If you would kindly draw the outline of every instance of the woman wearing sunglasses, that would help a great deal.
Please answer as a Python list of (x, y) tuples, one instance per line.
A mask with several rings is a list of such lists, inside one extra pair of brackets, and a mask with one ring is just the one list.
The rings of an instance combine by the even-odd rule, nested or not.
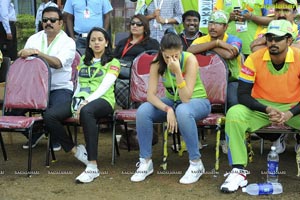
[[(159, 44), (157, 40), (150, 38), (150, 32), (149, 23), (145, 16), (140, 14), (132, 16), (128, 27), (130, 31), (128, 37), (123, 39), (118, 42), (114, 51), (114, 54), (116, 58), (120, 59), (121, 65), (121, 71), (116, 83), (115, 91), (116, 95), (116, 101), (118, 105), (125, 109), (131, 107), (137, 107), (137, 105), (132, 105), (129, 101), (129, 81), (131, 69), (131, 65), (133, 61), (139, 54), (148, 50), (159, 50)], [(132, 149), (138, 149), (138, 146), (136, 138), (134, 134), (130, 134), (131, 146)], [(127, 140), (121, 137), (120, 144), (120, 148), (127, 148)], [(125, 63), (127, 67), (123, 66)]]
[[(118, 60), (113, 58), (110, 39), (108, 34), (103, 28), (93, 27), (87, 36), (88, 43), (85, 52), (78, 67), (78, 84), (72, 101), (60, 105), (45, 114), (44, 118), (46, 122), (46, 126), (52, 137), (58, 140), (65, 152), (72, 152), (76, 158), (86, 165), (86, 169), (76, 178), (76, 183), (87, 183), (91, 182), (100, 175), (100, 173), (97, 165), (98, 149), (98, 136), (97, 119), (107, 116), (113, 112), (115, 102), (114, 87), (115, 81), (119, 74), (120, 68), (120, 64)], [(83, 129), (86, 145), (87, 146), (81, 145), (76, 146), (65, 130), (62, 122), (67, 118), (72, 116), (72, 114), (78, 118)]]

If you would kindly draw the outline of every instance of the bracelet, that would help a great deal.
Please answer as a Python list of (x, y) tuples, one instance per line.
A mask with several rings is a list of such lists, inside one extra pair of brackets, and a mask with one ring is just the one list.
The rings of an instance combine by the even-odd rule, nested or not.
[(169, 109), (173, 109), (169, 106), (167, 104), (164, 109), (165, 112), (168, 112)]
[(179, 84), (177, 84), (177, 88), (181, 89), (185, 87), (186, 85), (186, 81), (184, 80)]
[(219, 47), (219, 39), (217, 39), (216, 42), (216, 47)]

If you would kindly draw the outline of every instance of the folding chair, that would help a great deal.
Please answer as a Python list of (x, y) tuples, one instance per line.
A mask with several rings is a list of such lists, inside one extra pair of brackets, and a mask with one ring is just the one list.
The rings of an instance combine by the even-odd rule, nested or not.
[[(208, 52), (207, 55), (197, 54), (195, 55), (198, 61), (201, 79), (205, 87), (207, 94), (209, 100), (212, 106), (212, 112), (205, 118), (197, 122), (197, 125), (201, 130), (206, 129), (213, 129), (217, 132), (216, 153), (216, 161), (215, 166), (216, 172), (219, 168), (219, 155), (220, 133), (220, 128), (224, 125), (225, 121), (226, 102), (227, 86), (227, 78), (228, 74), (227, 70), (227, 66), (224, 60), (217, 54), (213, 52)], [(180, 140), (180, 134), (173, 134), (173, 146), (175, 151), (178, 151), (180, 157), (186, 149), (185, 142)], [(164, 130), (164, 140), (163, 161), (160, 166), (165, 170), (167, 169), (167, 156), (168, 158), (167, 142), (168, 132)], [(177, 137), (177, 142), (176, 139), (176, 135)]]
[[(7, 161), (7, 156), (2, 137), (1, 131), (12, 132), (20, 132), (27, 133), (29, 141), (28, 160), (27, 174), (30, 177), (32, 173), (31, 169), (32, 157), (32, 139), (33, 129), (36, 125), (40, 125), (44, 122), (42, 116), (5, 116), (5, 110), (16, 109), (16, 110), (20, 109), (42, 114), (48, 106), (49, 95), (50, 89), (51, 73), (47, 63), (40, 58), (36, 57), (32, 57), (27, 59), (19, 58), (10, 66), (7, 75), (3, 108), (3, 114), (0, 118), (0, 140), (4, 158)], [(48, 148), (50, 143), (48, 138)]]
[[(137, 103), (142, 103), (146, 101), (147, 97), (148, 82), (149, 78), (150, 68), (151, 63), (158, 51), (147, 51), (142, 53), (134, 59), (132, 66), (130, 78), (130, 98), (132, 102)], [(113, 118), (113, 133), (112, 137), (113, 141), (112, 154), (112, 166), (115, 162), (115, 155), (116, 133), (116, 125), (121, 124), (125, 125), (125, 133), (127, 137), (127, 143), (129, 143), (128, 136), (127, 124), (135, 124), (136, 120), (136, 115), (137, 109), (125, 109), (121, 110), (115, 110)], [(162, 97), (164, 96), (164, 88), (161, 81), (158, 86), (158, 92), (157, 96)]]
[(207, 117), (203, 119), (198, 121), (197, 124), (200, 129), (211, 129), (215, 130), (216, 134), (216, 153), (215, 170), (218, 171), (219, 169), (219, 157), (220, 135), (220, 131), (222, 127), (225, 123), (225, 117), (227, 105), (226, 101), (227, 99), (228, 70), (226, 63), (219, 55), (213, 52), (209, 52), (207, 55), (195, 54), (199, 64), (200, 75), (206, 90), (208, 98), (212, 106), (212, 111)]

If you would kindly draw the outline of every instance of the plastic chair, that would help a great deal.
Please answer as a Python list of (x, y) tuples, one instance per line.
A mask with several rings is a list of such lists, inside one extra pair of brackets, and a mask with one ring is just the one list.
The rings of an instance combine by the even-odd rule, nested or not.
[[(134, 59), (132, 66), (130, 78), (130, 98), (132, 102), (137, 103), (144, 103), (147, 99), (147, 94), (148, 84), (150, 69), (151, 62), (157, 54), (157, 51), (147, 51), (142, 53)], [(127, 126), (129, 124), (135, 124), (136, 119), (136, 115), (137, 109), (124, 109), (122, 110), (115, 110), (113, 118), (113, 135), (112, 160), (112, 164), (116, 163), (115, 162), (116, 127), (117, 124), (121, 124), (125, 125), (125, 133), (127, 137), (127, 145), (129, 144), (129, 140)], [(159, 98), (164, 96), (164, 88), (161, 81), (158, 86), (158, 94)], [(128, 151), (130, 151), (129, 145), (128, 146)]]
[(114, 46), (118, 46), (117, 45), (120, 41), (121, 40), (128, 37), (129, 36), (129, 32), (119, 32), (115, 33), (115, 35)]
[(228, 71), (226, 63), (219, 55), (213, 52), (209, 52), (208, 54), (204, 56), (200, 54), (197, 54), (196, 57), (199, 63), (200, 75), (206, 90), (208, 98), (212, 106), (212, 112), (205, 118), (197, 122), (198, 127), (202, 129), (211, 129), (215, 130), (216, 134), (216, 153), (215, 170), (218, 171), (219, 169), (219, 157), (220, 135), (221, 129), (225, 124), (225, 117), (227, 106), (227, 93), (228, 75)]
[[(8, 71), (6, 79), (5, 93), (3, 107), (3, 111), (7, 109), (20, 109), (42, 114), (48, 106), (49, 95), (50, 89), (51, 73), (47, 63), (39, 57), (32, 57), (27, 59), (19, 58), (11, 65)], [(1, 131), (12, 132), (20, 132), (27, 133), (29, 141), (28, 160), (28, 164), (27, 171), (29, 177), (32, 173), (31, 169), (32, 157), (32, 146), (31, 148), (33, 129), (36, 125), (43, 125), (43, 119), (41, 115), (27, 116), (6, 116), (4, 111), (3, 114), (0, 118), (0, 138), (4, 159), (7, 160), (7, 156), (2, 137)], [(50, 141), (48, 138), (48, 148), (49, 150)]]

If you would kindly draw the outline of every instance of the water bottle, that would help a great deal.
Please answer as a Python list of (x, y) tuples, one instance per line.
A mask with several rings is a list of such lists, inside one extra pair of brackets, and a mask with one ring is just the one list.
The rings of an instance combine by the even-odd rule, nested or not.
[(274, 146), (272, 146), (267, 158), (267, 182), (274, 183), (278, 182), (278, 174), (279, 160), (279, 156), (276, 151), (276, 147)]
[(247, 193), (251, 195), (264, 195), (275, 194), (279, 194), (283, 192), (283, 189), (281, 184), (279, 183), (259, 183), (255, 184), (250, 184), (243, 188), (242, 187), (242, 191)]

